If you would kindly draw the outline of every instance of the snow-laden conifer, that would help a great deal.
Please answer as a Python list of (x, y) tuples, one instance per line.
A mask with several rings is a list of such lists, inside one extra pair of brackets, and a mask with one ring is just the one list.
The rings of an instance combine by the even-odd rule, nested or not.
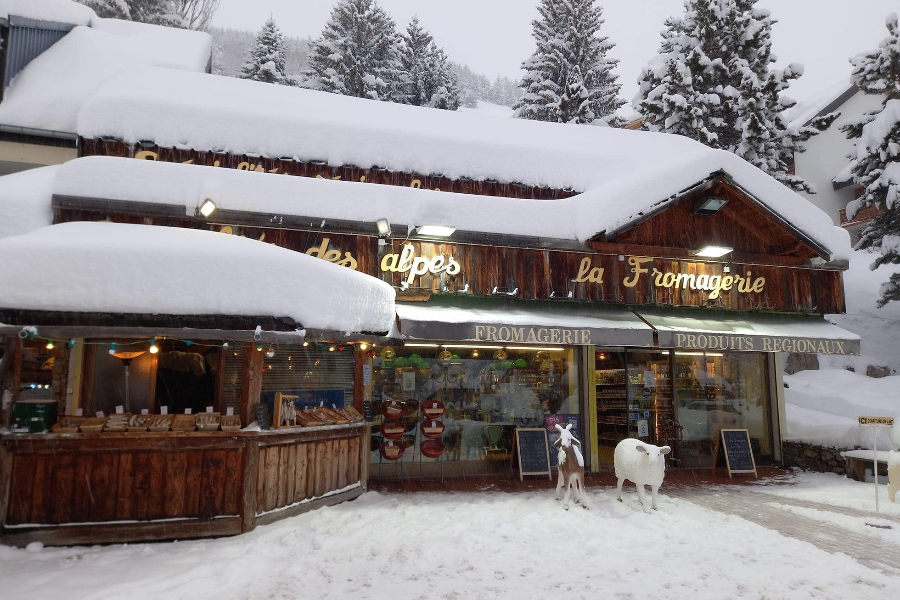
[(790, 172), (794, 153), (803, 151), (802, 143), (829, 125), (837, 115), (829, 115), (802, 127), (791, 127), (782, 114), (796, 102), (784, 95), (791, 82), (803, 74), (803, 66), (792, 62), (786, 69), (771, 68), (776, 59), (772, 51), (772, 25), (776, 23), (769, 11), (755, 7), (757, 0), (687, 0), (683, 15), (667, 19), (658, 53), (642, 70), (639, 80), (639, 91), (632, 103), (645, 119), (645, 128), (649, 130), (684, 135), (712, 147), (727, 150), (737, 154), (795, 190), (814, 193), (814, 188)]
[[(842, 129), (851, 137), (858, 139), (850, 156), (852, 181), (863, 190), (861, 196), (847, 205), (847, 216), (852, 219), (862, 207), (873, 206), (884, 211), (868, 225), (857, 245), (858, 248), (874, 248), (882, 253), (872, 265), (873, 269), (885, 263), (900, 264), (900, 27), (897, 14), (892, 12), (885, 20), (889, 35), (881, 41), (878, 48), (851, 58), (853, 83), (866, 94), (884, 95), (883, 108), (879, 111), (866, 114), (844, 125)], [(879, 307), (891, 301), (900, 301), (900, 272), (894, 274), (882, 285)]]
[(311, 84), (318, 88), (333, 93), (366, 98), (402, 102), (406, 100), (407, 80), (401, 66), (401, 38), (391, 17), (373, 0), (340, 0), (335, 6), (321, 36), (313, 42), (310, 54)]
[(285, 76), (285, 49), (283, 36), (274, 19), (270, 17), (257, 34), (252, 48), (242, 68), (240, 78), (263, 82), (284, 84), (289, 83)]
[(612, 71), (618, 61), (606, 56), (615, 45), (606, 37), (599, 34), (603, 24), (602, 9), (594, 0), (541, 0), (538, 10), (541, 16), (531, 23), (536, 44), (535, 52), (521, 65), (526, 72), (521, 84), (525, 94), (514, 107), (516, 117), (536, 120), (567, 123), (591, 123), (601, 119), (608, 121), (624, 102), (618, 96), (621, 87)]
[(417, 16), (413, 16), (403, 36), (403, 45), (401, 55), (401, 64), (408, 80), (407, 101), (415, 106), (427, 106), (445, 109), (456, 110), (459, 106), (459, 93), (455, 75), (443, 49), (439, 48), (430, 34), (420, 24)]

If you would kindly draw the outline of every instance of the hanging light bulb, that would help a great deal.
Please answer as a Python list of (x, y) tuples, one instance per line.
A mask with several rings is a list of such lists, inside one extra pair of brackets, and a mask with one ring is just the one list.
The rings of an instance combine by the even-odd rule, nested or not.
[(452, 354), (449, 350), (445, 349), (438, 354), (438, 358), (443, 361), (447, 361), (451, 360), (453, 355)]
[(359, 349), (362, 351), (366, 351), (369, 347), (368, 343), (364, 342), (361, 342), (359, 345)]
[(227, 349), (229, 346), (228, 342), (223, 342), (222, 347), (222, 348)]
[(155, 341), (152, 341), (148, 351), (152, 354), (156, 354), (160, 351), (158, 347), (155, 343)]
[(256, 349), (258, 351), (262, 351), (263, 349), (263, 348), (262, 344), (257, 344)]
[(332, 345), (333, 346), (329, 346), (328, 350), (330, 351), (328, 352), (334, 352), (336, 349), (336, 347)]
[(381, 358), (387, 361), (392, 361), (396, 356), (396, 351), (392, 347), (386, 346), (388, 347), (383, 348), (380, 354)]
[(508, 356), (507, 352), (503, 349), (500, 349), (493, 353), (493, 359), (497, 361), (502, 361), (507, 360)]
[(49, 340), (47, 344), (46, 343), (46, 347), (48, 350), (52, 350), (55, 346), (53, 342), (53, 340)]
[(309, 342), (308, 341), (304, 341), (302, 345), (303, 347), (307, 347), (309, 346)]
[(477, 359), (479, 357), (479, 353), (477, 349), (474, 349), (472, 353), (472, 357), (473, 359)]
[(76, 343), (74, 339), (70, 339), (67, 343), (68, 348), (70, 349), (74, 348), (75, 344)]
[(109, 352), (109, 354), (113, 355), (116, 351), (116, 344), (117, 343), (114, 342), (110, 343)]
[(273, 358), (275, 355), (275, 350), (274, 348), (271, 344), (267, 350), (266, 349), (265, 356), (268, 358)]

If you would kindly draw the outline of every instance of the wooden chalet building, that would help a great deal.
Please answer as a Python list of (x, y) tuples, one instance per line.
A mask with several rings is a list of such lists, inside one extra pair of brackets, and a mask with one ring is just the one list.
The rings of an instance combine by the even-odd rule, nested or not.
[[(824, 315), (845, 311), (842, 271), (847, 268), (848, 237), (814, 206), (741, 159), (677, 136), (519, 121), (394, 105), (160, 67), (145, 67), (116, 76), (76, 106), (80, 159), (13, 177), (44, 178), (28, 205), (45, 225), (101, 221), (244, 237), (330, 262), (386, 282), (396, 290), (396, 317), (390, 329), (318, 327), (290, 340), (279, 337), (278, 326), (296, 331), (307, 323), (285, 324), (277, 306), (254, 314), (206, 315), (207, 322), (148, 309), (136, 320), (117, 310), (41, 309), (38, 301), (0, 299), (6, 387), (13, 400), (42, 399), (55, 403), (61, 416), (112, 414), (127, 396), (132, 412), (158, 413), (162, 405), (240, 415), (241, 432), (8, 434), (0, 442), (0, 541), (118, 541), (235, 534), (272, 519), (359, 493), (368, 478), (427, 478), (473, 474), (509, 477), (516, 430), (572, 423), (586, 449), (587, 468), (596, 473), (611, 469), (614, 444), (628, 436), (671, 447), (672, 467), (708, 467), (721, 429), (747, 429), (756, 462), (779, 464), (785, 427), (781, 357), (783, 353), (859, 353), (859, 337), (827, 322)], [(329, 428), (298, 426), (269, 433), (250, 427), (267, 404), (278, 416), (279, 400), (292, 397), (295, 406), (330, 405), (367, 415), (368, 425), (351, 424), (336, 444)], [(163, 351), (134, 358), (132, 378), (108, 345), (155, 341)], [(214, 262), (222, 296), (247, 286), (249, 277)], [(260, 260), (258, 295), (276, 294), (278, 266)], [(323, 295), (342, 299), (351, 291), (309, 275), (301, 281)], [(265, 342), (257, 341), (249, 324), (263, 319)], [(190, 361), (204, 362), (207, 375), (191, 374)], [(208, 351), (193, 342), (211, 339)]]

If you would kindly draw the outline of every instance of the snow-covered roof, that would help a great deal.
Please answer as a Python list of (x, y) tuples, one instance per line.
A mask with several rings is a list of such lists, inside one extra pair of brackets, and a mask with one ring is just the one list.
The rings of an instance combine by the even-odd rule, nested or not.
[(29, 63), (11, 82), (0, 104), (0, 124), (13, 126), (76, 133), (77, 114), (88, 98), (106, 83), (120, 79), (123, 73), (142, 65), (153, 65), (177, 70), (206, 71), (211, 51), (211, 38), (208, 33), (93, 17), (90, 27), (78, 26)]
[(75, 25), (88, 25), (97, 18), (93, 10), (87, 6), (70, 0), (0, 0), (0, 18), (8, 19), (10, 16)]
[(221, 315), (290, 317), (306, 328), (352, 333), (390, 331), (395, 320), (394, 290), (389, 284), (365, 274), (277, 246), (232, 235), (189, 229), (124, 224), (77, 222), (50, 226), (0, 241), (0, 308), (36, 310), (183, 315)]
[(856, 88), (848, 77), (799, 102), (783, 113), (790, 127), (802, 127), (806, 125), (814, 118), (837, 109), (849, 96), (856, 92)]
[[(603, 231), (613, 231), (636, 219), (668, 197), (704, 179), (725, 165), (738, 183), (751, 189), (766, 205), (830, 251), (835, 259), (845, 259), (851, 249), (846, 231), (834, 227), (828, 217), (815, 206), (730, 153), (713, 151), (692, 142), (683, 152), (661, 162), (623, 161), (619, 167), (628, 174), (564, 200), (536, 201), (451, 193), (374, 184), (267, 174), (221, 168), (107, 157), (83, 157), (64, 164), (48, 176), (53, 178), (52, 192), (56, 195), (183, 205), (186, 215), (194, 215), (197, 207), (208, 197), (221, 209), (280, 215), (299, 215), (324, 219), (372, 222), (385, 217), (391, 222), (415, 226), (430, 224), (451, 226), (463, 231), (583, 241)], [(560, 128), (566, 130), (578, 129), (614, 133), (616, 138), (646, 135), (639, 132), (624, 132), (602, 128)], [(649, 133), (655, 138), (638, 140), (667, 145), (677, 137)], [(640, 143), (653, 155), (654, 143)], [(486, 117), (491, 122), (505, 120)]]

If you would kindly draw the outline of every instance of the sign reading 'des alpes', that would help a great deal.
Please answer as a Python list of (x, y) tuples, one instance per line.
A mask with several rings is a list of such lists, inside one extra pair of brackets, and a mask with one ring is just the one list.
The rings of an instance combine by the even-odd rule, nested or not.
[(445, 272), (449, 275), (457, 275), (460, 271), (460, 264), (454, 259), (452, 255), (446, 258), (442, 255), (428, 257), (416, 256), (415, 247), (409, 244), (405, 244), (400, 254), (394, 253), (387, 254), (383, 257), (380, 265), (383, 272), (389, 272), (408, 273), (406, 282), (411, 284), (416, 277), (430, 273), (436, 275)]

